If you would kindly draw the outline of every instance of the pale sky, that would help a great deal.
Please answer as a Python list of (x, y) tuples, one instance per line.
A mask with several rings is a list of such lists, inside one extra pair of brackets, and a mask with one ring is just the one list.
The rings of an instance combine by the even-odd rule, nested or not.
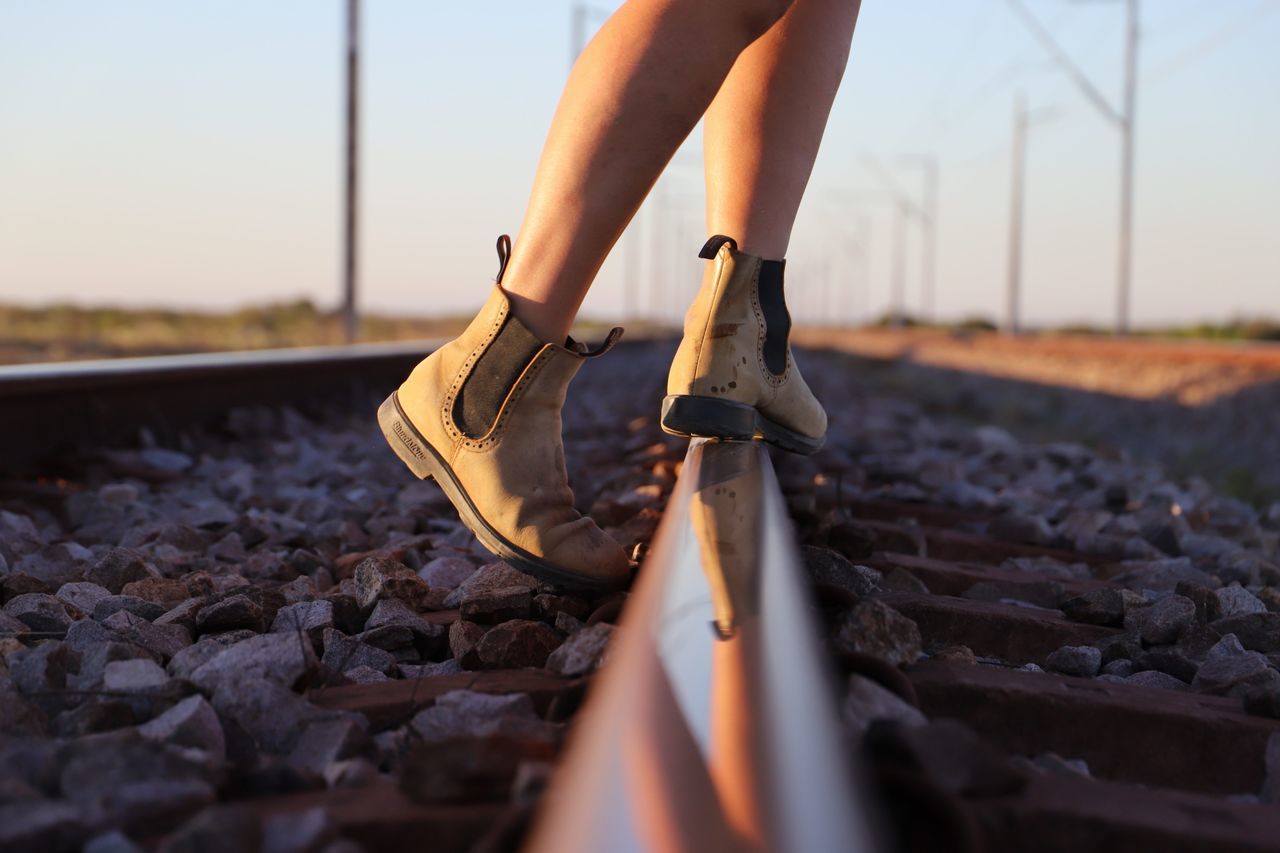
[[(0, 301), (222, 307), (306, 297), (331, 306), (339, 293), (342, 0), (0, 0)], [(1003, 0), (865, 0), (851, 61), (789, 252), (788, 289), (799, 317), (861, 318), (888, 305), (891, 218), (860, 152), (878, 156), (910, 192), (922, 182), (903, 158), (929, 152), (941, 163), (938, 312), (945, 318), (1002, 313), (1008, 245), (1010, 136), (1015, 91), (1053, 115), (1031, 133), (1027, 181), (1024, 315), (1030, 323), (1110, 322), (1114, 314), (1119, 137), (1032, 40)], [(539, 151), (569, 63), (569, 0), (493, 0), (483, 3), (365, 0), (362, 303), (370, 309), (417, 314), (468, 312), (481, 304), (495, 274), (494, 237), (517, 229)], [(1138, 108), (1134, 320), (1140, 324), (1280, 313), (1280, 0), (1145, 0)], [(627, 240), (632, 239), (645, 292), (656, 279), (664, 315), (676, 318), (697, 285), (702, 240), (700, 155), (695, 134), (659, 186), (667, 201), (641, 211), (638, 236), (625, 236), (588, 299), (585, 315), (610, 320), (622, 314)], [(1123, 3), (1028, 2), (1109, 99), (1120, 99)], [(918, 233), (910, 232), (908, 308), (919, 304)], [(865, 225), (870, 283), (852, 260), (856, 233)]]

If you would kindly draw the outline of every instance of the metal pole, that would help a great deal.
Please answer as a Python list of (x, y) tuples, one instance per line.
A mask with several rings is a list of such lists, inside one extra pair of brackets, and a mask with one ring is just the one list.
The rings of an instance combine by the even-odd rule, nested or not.
[(346, 110), (344, 226), (344, 329), (347, 342), (354, 342), (358, 336), (358, 316), (356, 307), (357, 231), (358, 98), (359, 80), (359, 22), (360, 0), (347, 0), (346, 81)]
[(938, 166), (936, 158), (930, 156), (924, 160), (925, 178), (925, 226), (922, 242), (922, 274), (923, 292), (922, 296), (924, 320), (932, 322), (935, 318), (937, 259), (938, 191)]
[(1015, 335), (1020, 333), (1020, 310), (1025, 161), (1028, 118), (1025, 94), (1018, 94), (1015, 104), (1012, 162), (1009, 251), (1007, 278), (1007, 299), (1005, 329), (1007, 333)]
[(1139, 39), (1138, 0), (1127, 0), (1125, 75), (1121, 129), (1122, 140), (1120, 222), (1118, 252), (1117, 334), (1126, 334), (1130, 328), (1130, 312), (1132, 260), (1134, 140), (1136, 96), (1137, 56)]
[(904, 324), (906, 254), (906, 229), (909, 212), (905, 201), (899, 199), (896, 205), (896, 214), (893, 233), (893, 265), (891, 275), (891, 292), (890, 325), (895, 328), (901, 328)]

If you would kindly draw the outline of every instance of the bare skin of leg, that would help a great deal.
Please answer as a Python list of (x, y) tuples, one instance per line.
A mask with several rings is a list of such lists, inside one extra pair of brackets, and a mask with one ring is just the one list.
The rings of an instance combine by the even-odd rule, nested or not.
[(860, 4), (859, 0), (796, 0), (784, 17), (739, 56), (705, 116), (704, 143), (708, 233), (734, 236), (742, 252), (773, 259), (784, 259), (799, 205), (810, 176), (834, 98), (845, 69)]
[(548, 133), (525, 216), (502, 285), (512, 298), (514, 312), (535, 335), (548, 342), (562, 342), (591, 283), (610, 250), (672, 156), (706, 110), (745, 47), (776, 23), (787, 9), (790, 0), (629, 0), (607, 21), (576, 62)]

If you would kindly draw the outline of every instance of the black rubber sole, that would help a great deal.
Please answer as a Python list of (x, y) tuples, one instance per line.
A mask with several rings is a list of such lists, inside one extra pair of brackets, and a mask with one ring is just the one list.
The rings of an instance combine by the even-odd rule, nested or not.
[(519, 569), (540, 579), (563, 587), (592, 592), (608, 592), (625, 587), (628, 580), (613, 582), (590, 579), (542, 560), (511, 542), (490, 526), (478, 510), (448, 464), (416, 429), (403, 411), (398, 401), (398, 392), (394, 392), (379, 407), (377, 416), (380, 427), (390, 447), (415, 475), (422, 479), (433, 478), (455, 507), (462, 522), (492, 554)]
[(665, 432), (679, 436), (718, 438), (729, 440), (760, 440), (787, 451), (803, 455), (811, 455), (823, 447), (825, 437), (813, 438), (794, 432), (764, 416), (753, 406), (728, 400), (694, 395), (670, 395), (664, 398), (662, 406), (661, 425)]

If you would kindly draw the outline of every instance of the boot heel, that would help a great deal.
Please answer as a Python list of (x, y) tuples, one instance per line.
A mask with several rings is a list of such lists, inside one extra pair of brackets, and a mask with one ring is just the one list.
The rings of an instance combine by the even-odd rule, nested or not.
[(677, 435), (721, 438), (735, 440), (752, 440), (760, 435), (757, 426), (757, 413), (754, 407), (746, 404), (704, 396), (686, 395), (669, 395), (663, 399), (661, 425), (665, 432)]
[(394, 392), (378, 408), (377, 419), (382, 432), (390, 447), (414, 474), (422, 479), (430, 479), (435, 475), (430, 463), (430, 451), (425, 448), (399, 407), (396, 393)]

